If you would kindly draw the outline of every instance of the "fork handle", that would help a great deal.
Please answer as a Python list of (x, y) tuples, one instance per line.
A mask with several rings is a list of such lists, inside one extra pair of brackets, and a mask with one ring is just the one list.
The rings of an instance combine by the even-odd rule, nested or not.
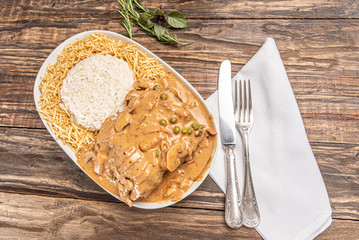
[(237, 178), (236, 167), (235, 159), (234, 146), (225, 146), (225, 155), (227, 166), (227, 185), (225, 203), (225, 219), (228, 226), (232, 228), (239, 228), (242, 224), (242, 216), (240, 208), (240, 201), (239, 186)]
[(242, 135), (244, 144), (244, 152), (245, 160), (244, 158), (245, 165), (245, 169), (244, 190), (242, 200), (242, 206), (241, 206), (243, 217), (243, 225), (250, 228), (253, 228), (259, 225), (260, 221), (260, 215), (258, 207), (254, 189), (252, 180), (250, 164), (249, 150), (248, 131), (241, 131)]

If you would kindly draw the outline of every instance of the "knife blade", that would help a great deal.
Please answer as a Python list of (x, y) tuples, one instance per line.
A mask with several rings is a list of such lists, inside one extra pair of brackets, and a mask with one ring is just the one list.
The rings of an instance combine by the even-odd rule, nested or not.
[(239, 188), (236, 167), (235, 155), (234, 151), (236, 143), (235, 140), (235, 130), (234, 111), (232, 93), (231, 68), (231, 64), (229, 60), (226, 60), (221, 63), (218, 80), (218, 99), (220, 131), (222, 142), (225, 152), (225, 157), (227, 165), (227, 183), (225, 203), (225, 219), (228, 226), (232, 228), (239, 228), (242, 224), (242, 215), (240, 207), (241, 203), (239, 192)]
[(233, 145), (235, 146), (235, 139), (234, 134), (235, 130), (234, 111), (232, 93), (231, 68), (231, 64), (229, 60), (226, 60), (221, 63), (219, 74), (218, 87), (219, 118), (220, 125), (222, 144), (230, 146)]

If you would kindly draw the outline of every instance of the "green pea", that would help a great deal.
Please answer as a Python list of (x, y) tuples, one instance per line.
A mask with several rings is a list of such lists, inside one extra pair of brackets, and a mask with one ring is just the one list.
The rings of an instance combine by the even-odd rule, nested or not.
[(178, 120), (177, 117), (173, 117), (170, 119), (170, 123), (173, 124), (177, 123)]
[(174, 127), (173, 131), (176, 135), (177, 134), (180, 132), (180, 129), (177, 125), (176, 127)]
[(189, 128), (187, 131), (188, 135), (191, 135), (193, 131), (192, 128)]
[(199, 129), (199, 125), (196, 123), (194, 123), (193, 122), (192, 127), (194, 130), (198, 130)]
[(180, 131), (184, 134), (188, 133), (187, 132), (187, 129), (183, 129)]
[(161, 94), (160, 97), (161, 100), (167, 100), (168, 99), (168, 95), (166, 94)]
[(165, 119), (161, 119), (160, 122), (161, 125), (165, 127), (167, 126), (167, 121)]
[(158, 85), (155, 85), (153, 88), (153, 90), (156, 90), (162, 88)]
[(159, 157), (160, 153), (159, 149), (158, 151), (157, 149), (155, 152), (155, 157)]

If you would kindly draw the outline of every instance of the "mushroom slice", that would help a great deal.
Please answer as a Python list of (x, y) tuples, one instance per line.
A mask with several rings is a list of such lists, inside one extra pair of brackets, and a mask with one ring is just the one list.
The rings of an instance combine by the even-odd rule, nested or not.
[(129, 91), (125, 98), (126, 101), (128, 101), (134, 98), (138, 98), (139, 96), (143, 94), (144, 93), (136, 90), (132, 90), (130, 91)]
[(185, 157), (188, 153), (188, 151), (186, 151), (187, 145), (185, 142), (181, 141), (174, 145), (168, 150), (166, 158), (167, 163), (167, 167), (170, 172), (173, 172), (181, 163), (181, 159)]
[(206, 128), (206, 130), (207, 131), (209, 135), (214, 136), (217, 134), (216, 130), (214, 128), (210, 127)]
[(141, 142), (139, 146), (142, 151), (145, 152), (152, 148), (158, 144), (163, 140), (166, 139), (166, 135), (162, 132), (158, 132), (160, 133), (154, 135), (152, 138), (148, 138), (145, 140)]
[(125, 111), (123, 112), (122, 112), (120, 116), (117, 119), (115, 123), (115, 127), (116, 131), (120, 131), (131, 122), (132, 118), (132, 115), (130, 114), (126, 111)]
[(155, 83), (153, 83), (150, 79), (144, 78), (140, 79), (137, 79), (134, 84), (134, 88), (137, 90), (152, 89), (154, 87)]
[(137, 106), (140, 102), (138, 98), (131, 98), (133, 99), (129, 100), (129, 102), (127, 106), (126, 107), (128, 112), (131, 113)]
[(107, 155), (105, 153), (99, 152), (98, 151), (96, 158), (94, 162), (94, 172), (98, 174), (98, 175), (102, 175), (103, 173), (104, 168), (104, 164), (107, 159)]
[(91, 161), (95, 159), (96, 159), (96, 154), (95, 152), (90, 150), (90, 151), (85, 152), (85, 153), (80, 155), (80, 161), (82, 161), (84, 166), (85, 166)]

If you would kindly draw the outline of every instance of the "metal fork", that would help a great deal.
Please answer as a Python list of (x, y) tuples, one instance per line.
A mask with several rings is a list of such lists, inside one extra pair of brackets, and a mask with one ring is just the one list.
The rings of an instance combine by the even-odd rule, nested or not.
[(242, 211), (243, 225), (247, 227), (253, 228), (259, 225), (260, 219), (260, 215), (253, 186), (252, 178), (251, 174), (249, 152), (249, 140), (248, 142), (249, 132), (253, 125), (253, 117), (252, 106), (251, 91), (250, 80), (241, 80), (235, 79), (235, 116), (236, 128), (240, 133), (242, 137), (244, 149), (245, 174), (244, 189), (241, 206)]

